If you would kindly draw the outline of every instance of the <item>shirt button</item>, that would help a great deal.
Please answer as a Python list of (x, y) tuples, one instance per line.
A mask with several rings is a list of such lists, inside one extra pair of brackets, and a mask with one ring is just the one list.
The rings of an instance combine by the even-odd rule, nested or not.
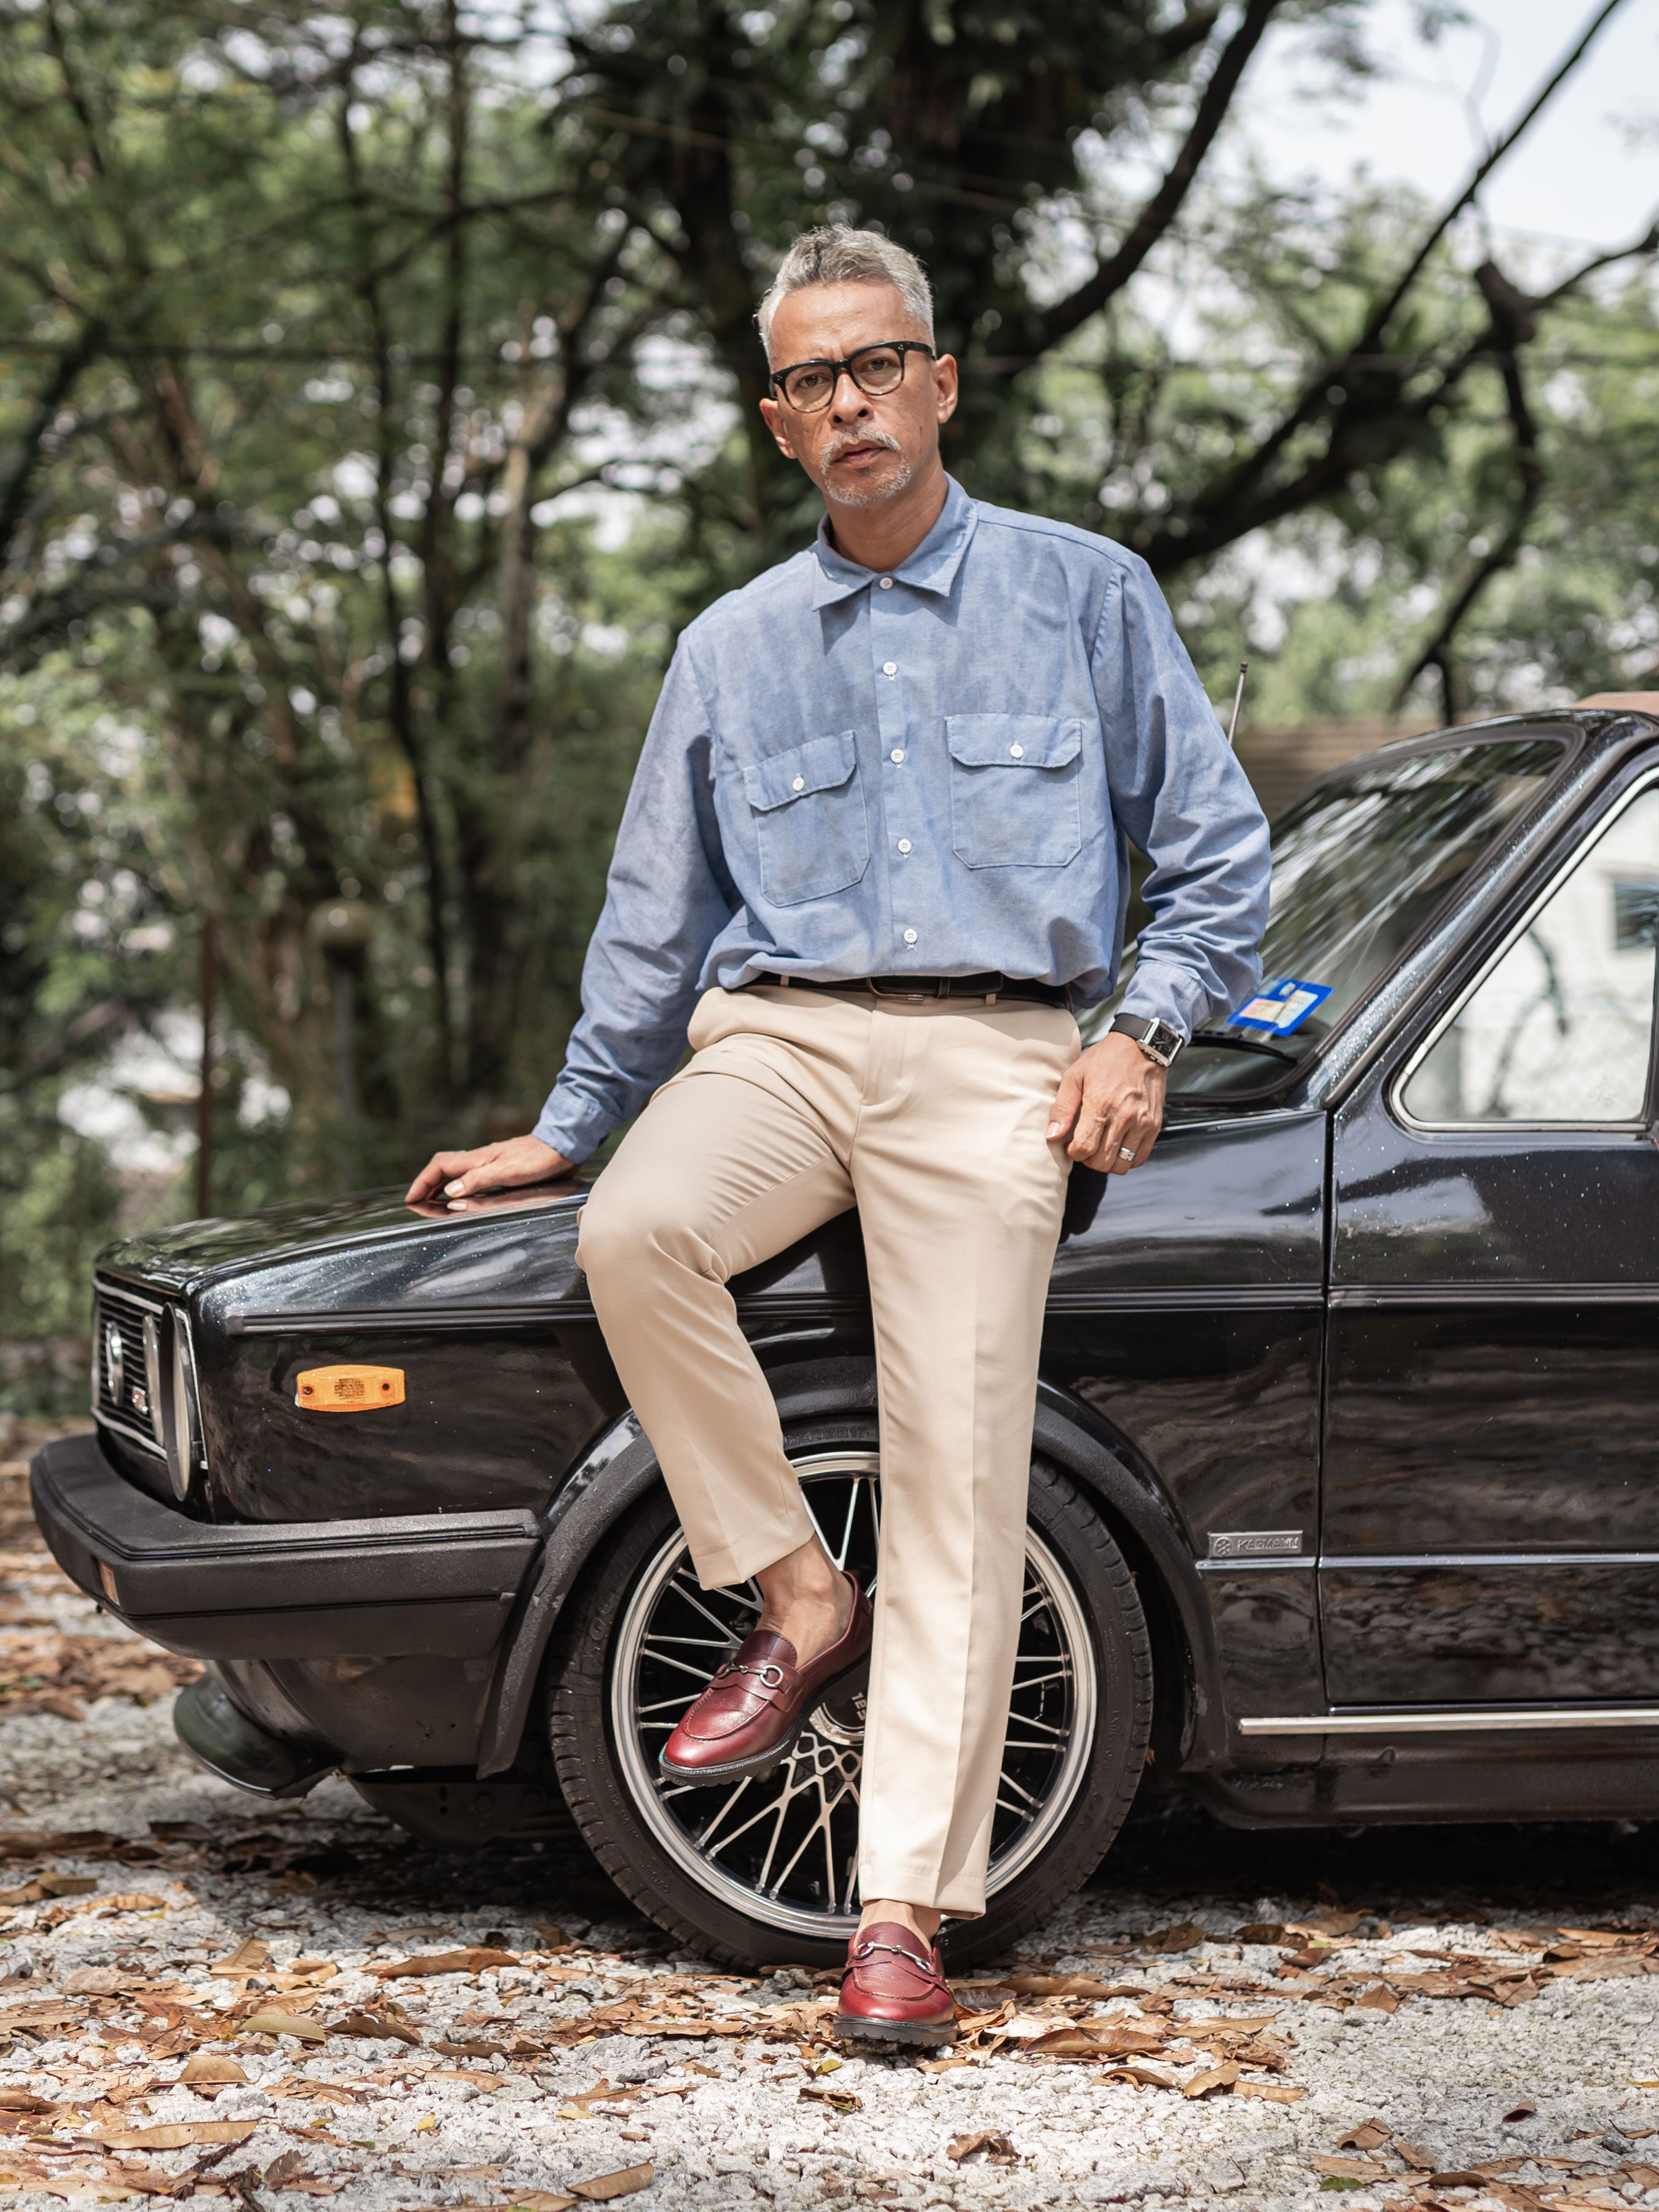
[(908, 945), (913, 945), (917, 941), (918, 933), (913, 928), (906, 930), (903, 933), (903, 941)]
[(1011, 757), (1017, 759), (1024, 757), (1024, 749), (1019, 744), (1014, 744), (1010, 748)]
[(797, 776), (793, 782), (792, 788), (799, 792), (805, 788), (804, 777)]
[(897, 673), (896, 664), (891, 661), (888, 661), (883, 665), (883, 672), (890, 678)]
[(902, 763), (906, 757), (904, 750), (901, 748), (895, 748), (890, 751), (890, 757), (894, 763)]
[(893, 586), (893, 579), (890, 576), (884, 575), (879, 580), (879, 588), (885, 590), (890, 590)]
[(908, 839), (901, 839), (898, 842), (898, 850), (902, 854), (908, 854), (912, 849), (912, 842)]

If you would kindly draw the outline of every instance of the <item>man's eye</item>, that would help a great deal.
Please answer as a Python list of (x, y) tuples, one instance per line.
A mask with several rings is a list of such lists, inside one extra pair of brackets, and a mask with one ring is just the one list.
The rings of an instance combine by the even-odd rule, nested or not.
[(829, 380), (827, 371), (813, 368), (799, 372), (791, 381), (791, 390), (798, 397), (816, 397), (822, 393), (827, 386)]
[(860, 355), (858, 365), (865, 373), (879, 376), (893, 374), (899, 368), (901, 358), (896, 353), (884, 349)]

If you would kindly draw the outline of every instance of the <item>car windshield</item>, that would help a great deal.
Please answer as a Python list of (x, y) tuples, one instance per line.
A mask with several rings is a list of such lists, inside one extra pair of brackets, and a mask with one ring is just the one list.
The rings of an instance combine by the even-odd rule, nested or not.
[[(1322, 780), (1273, 825), (1271, 912), (1262, 945), (1263, 986), (1257, 996), (1197, 1035), (1177, 1061), (1170, 1086), (1173, 1096), (1219, 1096), (1259, 1091), (1314, 1050), (1399, 957), (1438, 906), (1507, 825), (1527, 807), (1562, 761), (1563, 740), (1530, 737), (1382, 753)], [(1085, 1019), (1085, 1042), (1103, 1034), (1133, 976), (1133, 946), (1117, 992)]]

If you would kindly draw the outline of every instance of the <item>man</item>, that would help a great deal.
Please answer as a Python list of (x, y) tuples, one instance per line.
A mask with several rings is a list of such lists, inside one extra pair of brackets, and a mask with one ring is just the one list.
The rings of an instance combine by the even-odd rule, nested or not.
[[(836, 227), (803, 236), (787, 252), (758, 315), (772, 369), (766, 422), (823, 495), (827, 512), (814, 546), (714, 605), (681, 637), (639, 763), (583, 979), (584, 1012), (534, 1136), (434, 1158), (410, 1193), (465, 1194), (563, 1174), (644, 1106), (583, 1209), (579, 1256), (621, 1379), (658, 1455), (704, 1587), (756, 1580), (764, 1603), (757, 1626), (675, 1729), (661, 1763), (678, 1780), (763, 1773), (784, 1756), (815, 1704), (869, 1667), (859, 1875), (864, 1910), (842, 1991), (842, 2033), (920, 2044), (949, 2039), (953, 2013), (935, 1940), (941, 1917), (981, 1914), (1018, 1632), (1040, 1329), (1071, 1161), (1121, 1175), (1145, 1160), (1160, 1129), (1168, 1060), (1195, 1025), (1254, 989), (1269, 866), (1264, 822), (1144, 564), (1103, 538), (974, 502), (942, 470), (939, 437), (957, 402), (957, 364), (933, 350), (931, 298), (920, 264), (880, 234)], [(881, 1422), (883, 1565), (876, 1609), (823, 1553), (805, 1509), (766, 1382), (738, 1328), (726, 1282), (856, 1204), (869, 1263)], [(1112, 1032), (1084, 1052), (1072, 1012), (1111, 990), (1127, 900), (1126, 832), (1152, 861), (1135, 981)]]

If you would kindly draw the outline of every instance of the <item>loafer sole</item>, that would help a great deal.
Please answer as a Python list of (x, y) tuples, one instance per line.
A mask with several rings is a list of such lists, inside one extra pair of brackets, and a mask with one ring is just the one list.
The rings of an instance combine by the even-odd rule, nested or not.
[(957, 2036), (955, 2018), (934, 2023), (882, 2020), (843, 2013), (838, 2014), (834, 2024), (837, 2040), (871, 2040), (934, 2047), (956, 2041)]
[(762, 1778), (770, 1773), (789, 1756), (812, 1711), (835, 1696), (846, 1693), (867, 1678), (870, 1660), (868, 1651), (843, 1673), (823, 1682), (779, 1743), (738, 1759), (713, 1765), (688, 1768), (670, 1763), (665, 1754), (659, 1754), (659, 1770), (667, 1779), (681, 1784), (714, 1783)]

